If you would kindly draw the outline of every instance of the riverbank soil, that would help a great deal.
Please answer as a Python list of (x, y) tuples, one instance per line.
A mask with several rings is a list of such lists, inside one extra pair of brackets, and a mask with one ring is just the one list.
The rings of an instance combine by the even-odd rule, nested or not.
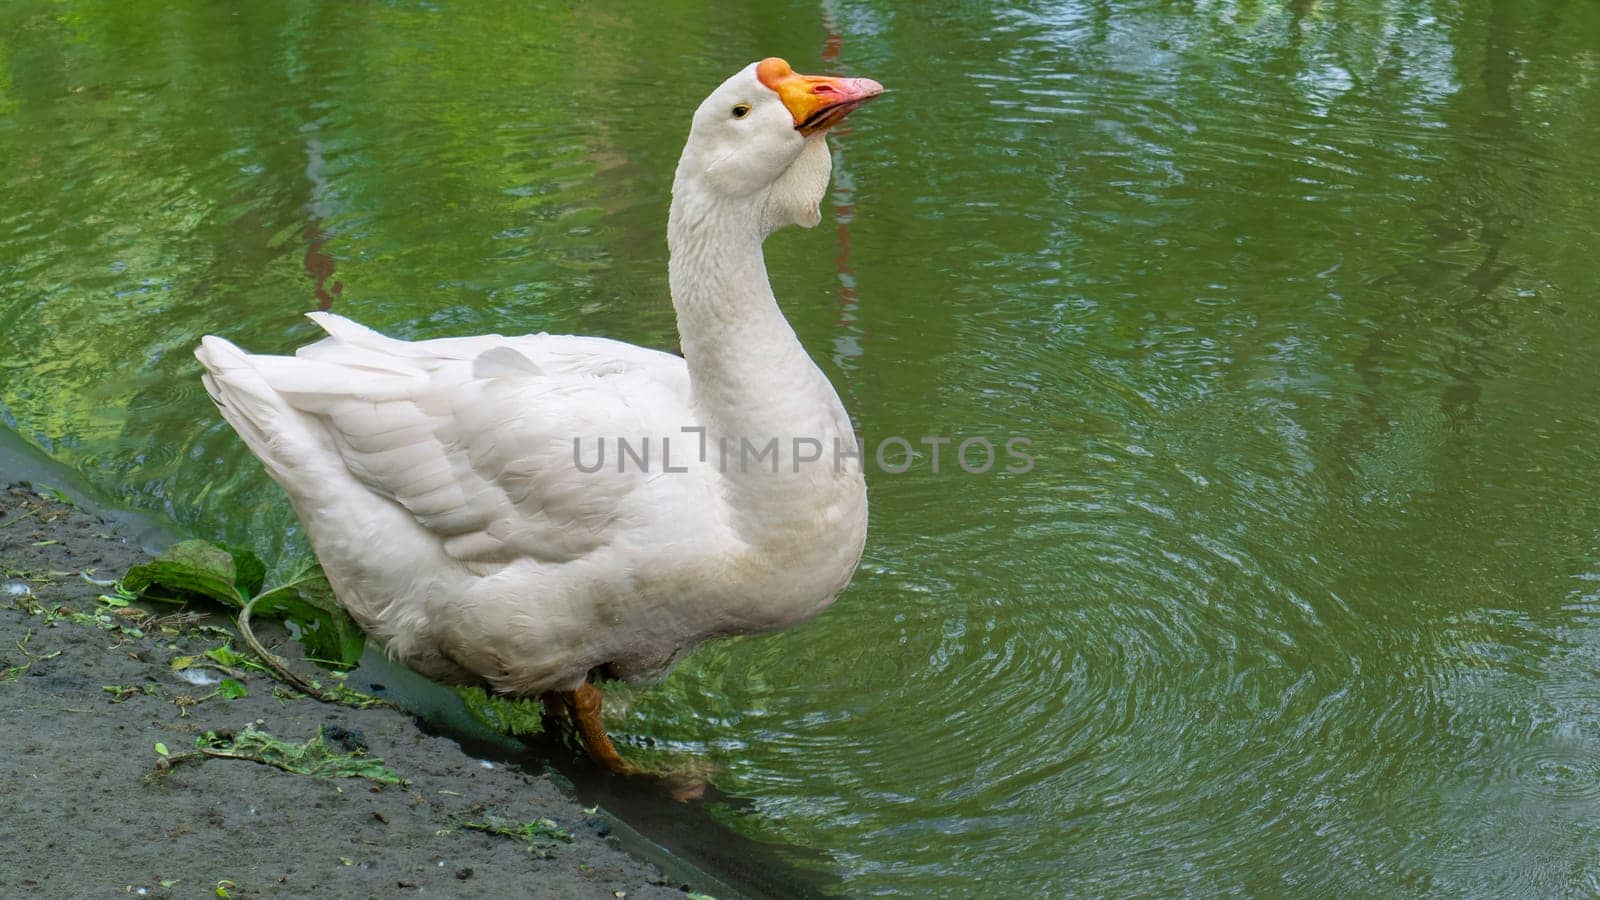
[[(298, 695), (227, 651), (241, 647), (230, 619), (218, 610), (123, 602), (107, 584), (146, 556), (95, 516), (19, 485), (0, 490), (0, 897), (198, 896), (682, 898), (658, 869), (621, 851), (602, 816), (580, 807), (550, 776), (471, 758), (452, 740), (427, 734), (403, 711), (325, 704)], [(262, 622), (257, 634), (283, 657), (299, 658), (299, 647), (274, 625)], [(319, 761), (339, 778), (294, 773), (248, 758), (252, 755), (302, 767)], [(326, 681), (329, 673), (295, 666)]]

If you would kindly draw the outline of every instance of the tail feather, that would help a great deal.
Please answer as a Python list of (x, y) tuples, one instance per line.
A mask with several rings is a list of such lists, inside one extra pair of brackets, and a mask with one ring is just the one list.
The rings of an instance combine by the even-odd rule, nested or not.
[(381, 368), (383, 359), (406, 366), (406, 371), (431, 370), (445, 361), (474, 359), (486, 350), (504, 343), (506, 339), (496, 334), (451, 338), (437, 338), (412, 342), (389, 337), (365, 326), (332, 313), (318, 311), (305, 314), (327, 333), (328, 337), (299, 349), (296, 354), (300, 358), (333, 360), (346, 363), (361, 359)]
[(305, 314), (329, 336), (325, 339), (301, 348), (297, 353), (302, 355), (316, 347), (333, 344), (379, 351), (393, 355), (408, 355), (409, 343), (388, 337), (359, 323), (333, 313), (322, 311), (313, 311)]
[(255, 364), (263, 357), (253, 357), (225, 339), (207, 335), (194, 353), (205, 369), (202, 382), (224, 418), (280, 484), (292, 490), (293, 472), (307, 463), (306, 447), (315, 445), (317, 440), (304, 414), (294, 409), (266, 379)]
[(388, 357), (406, 360), (430, 357), (434, 355), (422, 344), (392, 338), (351, 320), (329, 312), (313, 311), (305, 314), (329, 335), (329, 337), (301, 348), (296, 355), (306, 358), (317, 358), (333, 351), (341, 358), (366, 355), (372, 358)]

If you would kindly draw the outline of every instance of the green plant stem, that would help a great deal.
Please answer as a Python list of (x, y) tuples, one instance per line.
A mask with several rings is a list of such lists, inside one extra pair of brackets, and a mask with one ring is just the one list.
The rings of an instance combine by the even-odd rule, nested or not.
[[(347, 699), (324, 689), (289, 669), (284, 660), (265, 648), (253, 633), (250, 623), (254, 605), (263, 595), (259, 595), (243, 605), (238, 616), (237, 625), (241, 638), (245, 643), (281, 681), (309, 696), (323, 702), (341, 705), (352, 705)], [(368, 705), (378, 705), (397, 708), (392, 702), (374, 697)]]

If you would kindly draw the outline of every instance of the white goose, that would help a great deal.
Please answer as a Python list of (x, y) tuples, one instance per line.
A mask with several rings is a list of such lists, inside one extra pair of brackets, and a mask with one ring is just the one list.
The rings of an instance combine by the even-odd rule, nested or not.
[(698, 107), (675, 177), (668, 229), (671, 289), (684, 357), (601, 338), (542, 334), (401, 342), (327, 312), (310, 315), (329, 335), (287, 357), (248, 354), (221, 337), (206, 336), (197, 352), (206, 386), (222, 414), (288, 495), (342, 604), (393, 658), (440, 681), (484, 683), (505, 694), (544, 696), (569, 713), (593, 759), (616, 771), (628, 771), (600, 723), (596, 676), (643, 683), (662, 677), (687, 650), (709, 638), (787, 628), (823, 611), (848, 584), (867, 532), (866, 491), (856, 439), (840, 400), (781, 314), (767, 279), (761, 242), (783, 225), (815, 226), (832, 167), (824, 132), (883, 89), (872, 80), (799, 75), (782, 59), (768, 58), (731, 76)]

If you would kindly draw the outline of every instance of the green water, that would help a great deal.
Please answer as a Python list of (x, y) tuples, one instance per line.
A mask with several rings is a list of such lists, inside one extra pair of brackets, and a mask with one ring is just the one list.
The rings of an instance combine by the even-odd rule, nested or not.
[(164, 512), (183, 528), (283, 552), (302, 545), (284, 501), (202, 396), (190, 347), (212, 331), (260, 351), (283, 351), (313, 337), (300, 312), (321, 304), (401, 337), (552, 329), (675, 347), (663, 238), (669, 180), (693, 105), (729, 72), (759, 56), (882, 80), (892, 91), (835, 139), (835, 185), (821, 227), (768, 243), (774, 289), (866, 436), (1027, 436), (1038, 464), (1028, 475), (871, 472), (872, 532), (856, 582), (827, 615), (790, 633), (708, 647), (629, 708), (622, 733), (711, 759), (719, 788), (753, 800), (730, 824), (771, 842), (815, 848), (853, 894), (1192, 893), (1539, 896), (1600, 893), (1600, 4), (1565, 2), (1089, 2), (1024, 6), (674, 3), (646, 10), (512, 4), (7, 1), (0, 8), (0, 416), (9, 427), (131, 504)]

